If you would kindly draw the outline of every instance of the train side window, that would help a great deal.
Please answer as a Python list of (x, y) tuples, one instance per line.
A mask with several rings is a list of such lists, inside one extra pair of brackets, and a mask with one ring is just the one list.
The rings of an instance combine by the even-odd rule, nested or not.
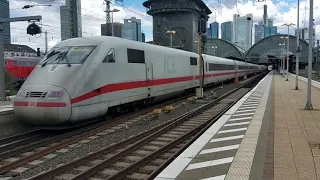
[(206, 73), (208, 70), (208, 63), (206, 61)]
[(112, 49), (110, 49), (107, 55), (103, 61), (103, 63), (115, 63), (115, 51), (112, 47)]
[(145, 63), (145, 56), (144, 51), (140, 50), (130, 49), (128, 47), (127, 51), (128, 63)]
[(12, 61), (12, 65), (15, 66), (17, 66), (17, 62), (16, 61)]
[(190, 65), (197, 65), (197, 58), (191, 57), (190, 58)]

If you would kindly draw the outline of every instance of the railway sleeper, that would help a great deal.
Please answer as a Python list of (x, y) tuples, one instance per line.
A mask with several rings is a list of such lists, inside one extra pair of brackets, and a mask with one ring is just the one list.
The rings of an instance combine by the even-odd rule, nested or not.
[(108, 169), (105, 169), (97, 173), (107, 176), (111, 176), (119, 172), (119, 170), (112, 169), (106, 168)]
[(167, 133), (169, 134), (165, 134), (160, 137), (171, 138), (174, 140), (176, 138), (180, 137), (180, 135), (171, 134)]
[(180, 136), (184, 134), (185, 134), (186, 131), (182, 132), (178, 131), (175, 130), (175, 131), (170, 132), (170, 134), (180, 135)]
[(167, 144), (167, 143), (160, 141), (151, 141), (150, 143), (151, 145), (161, 147)]
[(150, 162), (150, 165), (160, 166), (162, 164), (166, 161), (166, 159), (159, 157), (157, 159)]
[(134, 155), (141, 156), (141, 157), (149, 155), (151, 153), (149, 151), (141, 150), (137, 150), (133, 153), (132, 154)]
[(115, 166), (125, 169), (124, 168), (131, 166), (130, 165), (132, 164), (124, 161), (126, 160), (121, 160), (112, 165)]
[(145, 179), (149, 176), (147, 174), (135, 173), (131, 174), (133, 175), (126, 176), (129, 178), (138, 180), (143, 179)]
[(158, 167), (158, 166), (157, 166), (148, 165), (144, 166), (137, 171), (138, 172), (144, 172), (148, 174), (150, 174), (155, 171)]
[(148, 145), (141, 146), (143, 147), (140, 149), (151, 150), (149, 151), (154, 151), (160, 148), (157, 146), (149, 145), (149, 142)]
[(143, 157), (137, 156), (128, 156), (124, 157), (125, 160), (131, 162), (135, 162), (141, 159)]
[(163, 137), (162, 136), (157, 138), (156, 137), (155, 141), (164, 142), (172, 142), (174, 139), (175, 138)]

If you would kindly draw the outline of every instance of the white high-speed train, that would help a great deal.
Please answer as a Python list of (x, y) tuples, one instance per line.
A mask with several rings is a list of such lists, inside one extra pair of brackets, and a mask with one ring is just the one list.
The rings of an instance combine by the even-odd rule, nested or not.
[[(195, 53), (114, 37), (98, 36), (99, 37), (77, 38), (70, 39), (61, 42), (51, 49), (40, 63), (36, 67), (26, 80), (17, 94), (14, 104), (14, 112), (17, 118), (30, 123), (45, 126), (84, 122), (111, 113), (124, 111), (128, 107), (137, 106), (181, 94), (188, 90), (193, 89), (199, 85), (199, 55)], [(264, 66), (255, 65), (238, 61), (206, 55), (204, 57), (205, 85), (227, 80), (267, 70)]]

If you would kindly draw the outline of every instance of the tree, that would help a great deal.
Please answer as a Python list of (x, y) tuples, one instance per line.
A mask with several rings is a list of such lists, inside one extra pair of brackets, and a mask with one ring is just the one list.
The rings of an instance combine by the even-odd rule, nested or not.
[(9, 95), (10, 94), (11, 95), (15, 94), (16, 91), (13, 84), (12, 83), (13, 76), (8, 73), (8, 71), (5, 71), (5, 89), (10, 91)]

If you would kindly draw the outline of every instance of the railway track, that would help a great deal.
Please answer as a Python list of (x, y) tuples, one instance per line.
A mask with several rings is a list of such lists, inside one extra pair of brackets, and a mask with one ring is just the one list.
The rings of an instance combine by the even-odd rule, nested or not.
[(188, 96), (184, 96), (163, 103), (154, 105), (148, 108), (143, 109), (137, 112), (130, 113), (116, 118), (109, 122), (102, 122), (90, 125), (86, 127), (79, 129), (74, 130), (70, 132), (58, 134), (51, 137), (47, 134), (40, 130), (38, 131), (33, 131), (26, 133), (6, 138), (0, 140), (1, 145), (0, 146), (0, 174), (4, 174), (10, 171), (20, 167), (23, 165), (31, 162), (49, 154), (63, 148), (90, 137), (95, 139), (95, 135), (99, 133), (106, 135), (131, 124), (137, 121), (150, 115), (150, 112), (155, 108), (163, 107), (163, 106), (177, 102), (185, 99)]
[(97, 152), (88, 155), (40, 174), (29, 179), (29, 180), (52, 179), (88, 179), (92, 178), (107, 179), (153, 179), (156, 175), (159, 172), (189, 145), (217, 120), (245, 94), (252, 88), (245, 88), (258, 83), (257, 78), (255, 80), (247, 83), (223, 95), (218, 98), (207, 103), (194, 110), (154, 128), (146, 131), (123, 141), (105, 148)]

